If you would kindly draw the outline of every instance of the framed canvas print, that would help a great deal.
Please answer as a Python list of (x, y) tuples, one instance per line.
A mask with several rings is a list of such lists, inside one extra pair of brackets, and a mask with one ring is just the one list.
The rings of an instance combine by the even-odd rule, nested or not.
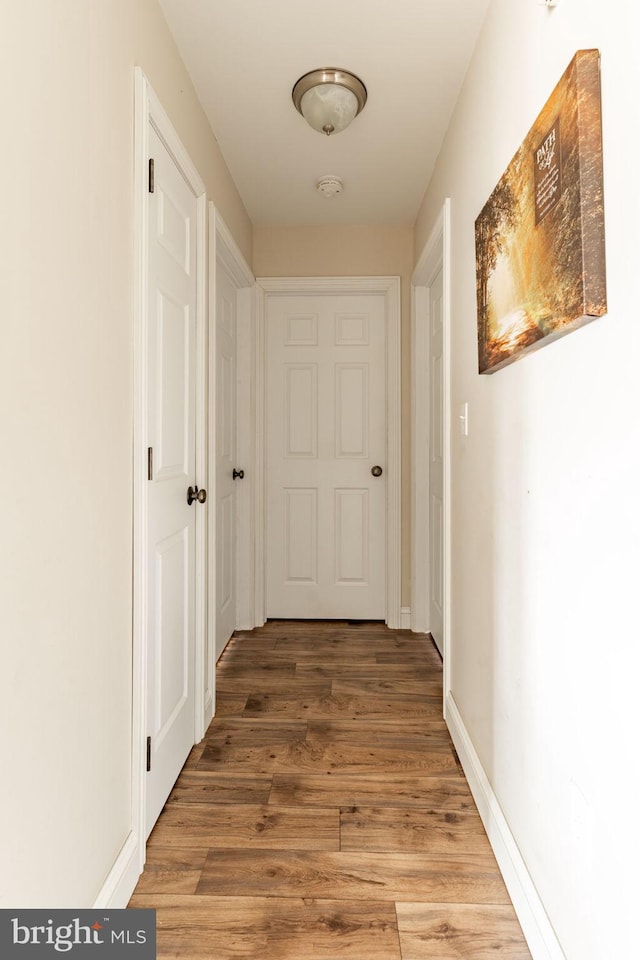
[(599, 50), (578, 50), (475, 222), (479, 373), (492, 373), (532, 351), (606, 313), (606, 297)]

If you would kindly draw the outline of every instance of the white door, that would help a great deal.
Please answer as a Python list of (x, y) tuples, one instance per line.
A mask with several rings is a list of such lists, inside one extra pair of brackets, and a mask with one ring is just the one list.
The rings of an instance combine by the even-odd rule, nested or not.
[(372, 294), (328, 295), (270, 296), (267, 301), (267, 474), (266, 613), (268, 617), (386, 619), (386, 328), (384, 296)]
[(154, 192), (150, 194), (148, 208), (148, 413), (149, 477), (147, 485), (148, 628), (147, 697), (147, 742), (146, 827), (148, 836), (195, 740), (194, 654), (195, 644), (195, 511), (205, 509), (197, 502), (187, 505), (187, 488), (195, 486), (196, 322), (197, 279), (196, 274), (196, 225), (197, 201), (158, 135), (150, 126), (149, 150), (154, 162)]
[(235, 531), (235, 488), (239, 478), (235, 481), (233, 475), (236, 464), (236, 290), (223, 264), (218, 261), (216, 267), (216, 480), (216, 660), (220, 655), (236, 626), (235, 568), (236, 564)]
[(429, 287), (429, 354), (430, 358), (429, 401), (430, 418), (429, 427), (430, 440), (429, 447), (429, 547), (430, 593), (429, 629), (439, 650), (443, 655), (443, 579), (444, 557), (443, 482), (444, 471), (443, 460), (444, 426), (443, 407), (444, 396), (443, 369), (443, 277), (441, 269)]

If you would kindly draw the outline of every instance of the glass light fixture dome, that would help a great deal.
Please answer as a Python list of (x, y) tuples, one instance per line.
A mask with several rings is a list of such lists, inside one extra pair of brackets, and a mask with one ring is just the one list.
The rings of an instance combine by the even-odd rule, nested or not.
[(295, 107), (314, 129), (327, 135), (343, 131), (364, 107), (367, 99), (367, 91), (361, 80), (347, 71), (330, 68), (313, 70), (301, 77), (293, 87), (292, 96)]

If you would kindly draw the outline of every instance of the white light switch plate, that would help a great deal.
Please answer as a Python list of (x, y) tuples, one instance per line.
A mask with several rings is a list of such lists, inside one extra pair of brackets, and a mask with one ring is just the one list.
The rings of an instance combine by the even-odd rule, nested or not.
[(460, 436), (468, 436), (469, 432), (468, 405), (467, 401), (460, 406), (459, 418), (460, 430)]

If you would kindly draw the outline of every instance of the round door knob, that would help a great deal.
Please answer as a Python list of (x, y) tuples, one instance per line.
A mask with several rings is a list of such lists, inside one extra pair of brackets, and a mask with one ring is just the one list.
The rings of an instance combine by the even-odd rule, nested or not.
[(234, 467), (232, 476), (234, 480), (237, 479), (244, 479), (244, 470), (242, 469), (239, 470), (235, 468)]
[(371, 468), (371, 475), (377, 478), (381, 476), (383, 472), (383, 468), (380, 465), (376, 465)]
[(187, 501), (188, 505), (192, 505), (195, 500), (202, 504), (206, 503), (207, 493), (205, 489), (199, 489), (196, 485), (195, 487), (189, 486), (187, 493)]

